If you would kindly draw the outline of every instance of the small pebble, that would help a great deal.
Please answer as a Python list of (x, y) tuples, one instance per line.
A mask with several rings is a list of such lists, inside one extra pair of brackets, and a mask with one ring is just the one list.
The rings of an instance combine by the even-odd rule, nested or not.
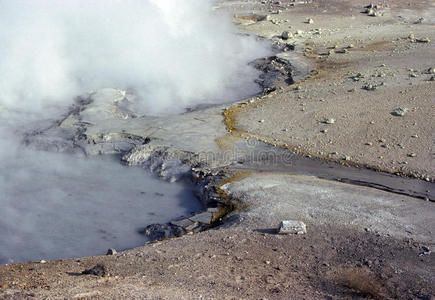
[(287, 31), (283, 31), (281, 35), (281, 38), (284, 40), (288, 40), (291, 36), (292, 38), (292, 34)]
[(117, 251), (113, 248), (109, 248), (107, 251), (106, 255), (113, 255), (117, 254)]
[(426, 37), (424, 38), (422, 38), (416, 39), (417, 42), (422, 43), (430, 43), (430, 39)]
[(394, 116), (403, 116), (407, 113), (408, 109), (406, 108), (397, 108), (395, 109), (390, 113)]

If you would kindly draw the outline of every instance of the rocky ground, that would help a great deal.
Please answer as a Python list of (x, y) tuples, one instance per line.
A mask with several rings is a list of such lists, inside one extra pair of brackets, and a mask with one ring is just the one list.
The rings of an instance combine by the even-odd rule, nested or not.
[[(87, 98), (80, 98), (63, 120), (27, 135), (26, 142), (29, 146), (84, 155), (120, 153), (127, 164), (144, 164), (168, 180), (179, 180), (182, 174), (192, 174), (203, 191), (202, 200), (207, 204), (232, 212), (224, 217), (220, 226), (201, 232), (164, 240), (112, 255), (4, 265), (0, 266), (0, 299), (7, 299), (283, 299), (339, 299), (362, 298), (389, 299), (435, 299), (435, 260), (432, 252), (435, 246), (435, 209), (432, 201), (434, 192), (434, 95), (433, 68), (435, 7), (432, 1), (381, 1), (364, 13), (367, 3), (360, 1), (319, 0), (302, 2), (284, 1), (220, 1), (216, 7), (231, 11), (241, 27), (273, 41), (281, 53), (266, 64), (256, 61), (257, 66), (280, 74), (277, 81), (267, 76), (262, 80), (266, 94), (237, 104), (201, 109), (180, 115), (163, 118), (138, 117), (124, 105), (132, 95), (112, 89), (101, 90)], [(309, 156), (421, 178), (411, 179), (324, 163), (318, 160), (303, 161), (282, 148)], [(307, 234), (278, 235), (276, 231), (279, 222), (285, 219), (303, 221), (307, 227)], [(362, 184), (371, 181), (373, 188), (323, 179), (317, 177)], [(288, 175), (304, 173), (308, 168), (310, 176)], [(332, 172), (336, 176), (327, 176), (320, 172)], [(285, 86), (297, 80), (297, 85)]]
[[(332, 160), (349, 162), (391, 172), (415, 176), (432, 181), (435, 175), (434, 150), (435, 125), (432, 121), (435, 110), (435, 80), (434, 39), (435, 5), (430, 1), (383, 1), (373, 10), (377, 16), (366, 15), (363, 1), (313, 1), (312, 3), (283, 9), (279, 14), (268, 14), (268, 20), (244, 23), (244, 28), (282, 44), (294, 45), (303, 52), (301, 56), (314, 71), (310, 77), (295, 86), (287, 87), (243, 107), (234, 108), (234, 128), (252, 138), (256, 138), (286, 147), (294, 151)], [(289, 39), (282, 39), (282, 32), (289, 32)], [(287, 1), (281, 1), (283, 8)]]

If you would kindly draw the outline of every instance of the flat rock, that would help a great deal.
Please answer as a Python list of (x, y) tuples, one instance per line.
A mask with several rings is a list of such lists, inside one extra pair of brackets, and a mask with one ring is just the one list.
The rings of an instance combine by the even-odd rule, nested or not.
[(281, 234), (305, 234), (306, 232), (306, 224), (300, 221), (288, 220), (283, 220), (285, 221), (281, 221), (281, 222), (278, 229), (278, 233)]
[(211, 213), (207, 211), (206, 212), (200, 213), (193, 216), (188, 219), (192, 221), (194, 222), (197, 222), (205, 224), (210, 224), (212, 219), (212, 213)]

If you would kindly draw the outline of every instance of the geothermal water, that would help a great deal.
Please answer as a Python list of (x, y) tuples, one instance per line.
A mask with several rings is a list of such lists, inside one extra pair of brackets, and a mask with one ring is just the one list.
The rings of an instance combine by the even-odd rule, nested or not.
[(267, 45), (237, 31), (228, 16), (213, 7), (212, 1), (202, 0), (74, 0), (68, 1), (46, 0), (0, 0), (0, 161), (0, 263), (102, 254), (109, 248), (125, 249), (143, 244), (146, 240), (137, 233), (137, 229), (152, 223), (163, 223), (201, 208), (189, 187), (180, 183), (163, 182), (139, 168), (128, 168), (109, 158), (77, 158), (67, 154), (36, 151), (22, 143), (25, 134), (58, 121), (76, 96), (106, 87), (123, 89), (137, 96), (134, 105), (137, 114), (162, 116), (182, 112), (197, 105), (230, 102), (257, 93), (258, 88), (254, 81), (260, 74), (247, 64), (254, 59), (272, 53)]
[(58, 153), (28, 153), (24, 151), (14, 158), (2, 163), (0, 170), (1, 209), (0, 214), (0, 263), (6, 263), (33, 260), (50, 259), (104, 254), (110, 248), (121, 250), (138, 246), (146, 242), (145, 237), (136, 232), (146, 224), (166, 222), (198, 211), (202, 208), (189, 187), (180, 183), (168, 183), (157, 178), (141, 169), (121, 165), (117, 159), (104, 158), (81, 159)]

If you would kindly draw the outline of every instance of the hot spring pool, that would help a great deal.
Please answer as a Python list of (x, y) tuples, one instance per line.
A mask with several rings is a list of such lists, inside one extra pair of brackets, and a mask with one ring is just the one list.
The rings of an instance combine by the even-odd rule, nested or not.
[(77, 158), (65, 154), (31, 151), (23, 151), (18, 154), (11, 154), (9, 158), (5, 157), (0, 165), (0, 263), (22, 262), (33, 260), (64, 258), (105, 254), (108, 248), (120, 250), (140, 246), (146, 242), (145, 237), (137, 233), (138, 229), (152, 223), (162, 223), (201, 210), (201, 206), (190, 187), (181, 183), (169, 183), (159, 179), (141, 168), (123, 166), (113, 157), (96, 157), (89, 159)]

